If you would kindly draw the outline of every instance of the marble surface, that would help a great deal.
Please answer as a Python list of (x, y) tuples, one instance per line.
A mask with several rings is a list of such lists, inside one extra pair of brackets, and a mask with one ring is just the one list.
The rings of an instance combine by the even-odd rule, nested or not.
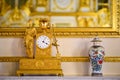
[(62, 77), (54, 76), (23, 76), (19, 77), (15, 76), (0, 76), (0, 80), (120, 80), (120, 76), (109, 76), (101, 77), (97, 77), (83, 76), (66, 76)]

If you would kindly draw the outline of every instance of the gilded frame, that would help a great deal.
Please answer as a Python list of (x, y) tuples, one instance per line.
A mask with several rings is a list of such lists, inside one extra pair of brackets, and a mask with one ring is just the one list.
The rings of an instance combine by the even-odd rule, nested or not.
[[(120, 8), (120, 1), (118, 0), (112, 0), (112, 26), (110, 27), (102, 27), (88, 28), (72, 27), (68, 28), (70, 27), (59, 28), (61, 27), (57, 28), (59, 27), (55, 27), (55, 32), (56, 36), (61, 37), (92, 37), (96, 36), (103, 37), (120, 37), (120, 13), (119, 6)], [(26, 29), (25, 27), (17, 28), (7, 28), (7, 27), (5, 28), (1, 27), (0, 30), (0, 37), (23, 37), (25, 34), (25, 29)], [(45, 13), (46, 12), (42, 13), (34, 13), (30, 16), (37, 14), (52, 16), (53, 15), (57, 16), (61, 14), (62, 13), (57, 13), (51, 12)], [(76, 13), (66, 13), (62, 14), (62, 16), (77, 15), (75, 14), (79, 15), (80, 13), (78, 12)], [(37, 29), (39, 33), (42, 30)]]

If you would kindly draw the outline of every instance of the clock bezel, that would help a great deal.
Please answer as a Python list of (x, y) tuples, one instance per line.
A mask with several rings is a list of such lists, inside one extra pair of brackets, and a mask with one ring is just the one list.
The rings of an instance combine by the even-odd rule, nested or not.
[[(37, 37), (36, 41), (36, 45), (38, 48), (43, 50), (44, 49), (48, 49), (51, 45), (52, 42), (51, 41), (50, 35), (44, 34), (39, 34)], [(50, 45), (49, 43), (48, 47), (44, 48), (39, 47), (38, 43), (37, 42), (37, 41), (40, 36), (44, 36), (43, 35), (48, 37), (50, 40)]]

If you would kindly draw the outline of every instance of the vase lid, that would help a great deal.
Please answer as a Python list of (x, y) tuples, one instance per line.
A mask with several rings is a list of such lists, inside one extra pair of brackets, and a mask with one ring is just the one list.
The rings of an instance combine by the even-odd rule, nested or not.
[(93, 38), (94, 39), (90, 42), (101, 42), (103, 41), (98, 38), (100, 37), (97, 37)]

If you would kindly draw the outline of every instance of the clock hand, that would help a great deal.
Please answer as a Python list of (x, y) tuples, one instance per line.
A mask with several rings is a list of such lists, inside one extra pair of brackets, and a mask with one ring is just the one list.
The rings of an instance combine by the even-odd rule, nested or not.
[(41, 42), (44, 43), (44, 41)]
[(47, 45), (48, 45), (48, 43), (44, 43)]
[(45, 41), (45, 39), (48, 37), (46, 37), (42, 40)]
[(41, 41), (44, 43), (45, 43), (46, 37)]
[(44, 42), (44, 41), (41, 42), (45, 43), (47, 45), (49, 44)]

